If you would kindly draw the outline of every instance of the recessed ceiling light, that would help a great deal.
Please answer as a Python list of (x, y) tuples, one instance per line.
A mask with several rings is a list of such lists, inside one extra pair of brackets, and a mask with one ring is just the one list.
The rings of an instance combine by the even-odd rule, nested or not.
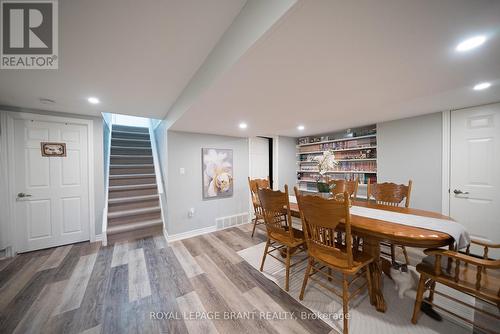
[(247, 124), (243, 122), (239, 124), (239, 128), (242, 129), (246, 129), (247, 128)]
[(489, 88), (491, 85), (492, 84), (488, 82), (484, 82), (482, 83), (476, 84), (473, 89), (476, 90), (483, 90)]
[(486, 41), (486, 37), (481, 35), (482, 36), (476, 36), (468, 39), (458, 44), (456, 48), (456, 51), (461, 52), (468, 51), (475, 48), (480, 46), (481, 45)]
[(299, 125), (298, 127), (297, 125), (297, 129), (301, 131), (302, 131), (306, 128), (302, 125)]
[(100, 102), (100, 100), (98, 98), (94, 97), (90, 97), (87, 99), (89, 103), (94, 104), (99, 104)]

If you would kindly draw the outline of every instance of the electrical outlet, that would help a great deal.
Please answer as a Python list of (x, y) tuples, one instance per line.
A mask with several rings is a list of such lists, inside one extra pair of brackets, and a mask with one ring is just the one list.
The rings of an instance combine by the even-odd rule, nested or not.
[(183, 175), (185, 174), (185, 168), (181, 167), (179, 170), (180, 174)]
[(190, 208), (188, 212), (188, 217), (191, 218), (193, 217), (195, 213), (195, 209), (194, 208)]

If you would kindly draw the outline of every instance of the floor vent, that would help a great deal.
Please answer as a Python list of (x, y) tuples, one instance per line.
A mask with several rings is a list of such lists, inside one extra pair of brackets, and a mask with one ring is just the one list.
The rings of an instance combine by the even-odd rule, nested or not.
[(238, 214), (229, 216), (216, 218), (216, 225), (217, 229), (222, 229), (247, 223), (249, 222), (249, 214), (247, 213), (242, 213)]

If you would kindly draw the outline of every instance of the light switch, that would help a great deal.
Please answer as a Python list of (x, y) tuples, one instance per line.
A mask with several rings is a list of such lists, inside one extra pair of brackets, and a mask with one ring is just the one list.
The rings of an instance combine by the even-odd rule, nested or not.
[(185, 173), (185, 168), (181, 167), (180, 170), (179, 169), (181, 175), (184, 175)]

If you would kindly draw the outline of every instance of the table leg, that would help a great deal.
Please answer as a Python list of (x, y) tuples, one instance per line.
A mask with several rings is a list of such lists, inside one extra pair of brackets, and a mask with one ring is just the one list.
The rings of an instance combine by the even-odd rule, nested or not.
[(370, 301), (372, 305), (374, 305), (379, 312), (385, 312), (387, 308), (384, 297), (382, 291), (382, 273), (380, 259), (380, 242), (376, 239), (369, 238), (363, 237), (363, 247), (366, 252), (373, 256), (374, 260), (370, 265), (372, 285), (371, 297)]

